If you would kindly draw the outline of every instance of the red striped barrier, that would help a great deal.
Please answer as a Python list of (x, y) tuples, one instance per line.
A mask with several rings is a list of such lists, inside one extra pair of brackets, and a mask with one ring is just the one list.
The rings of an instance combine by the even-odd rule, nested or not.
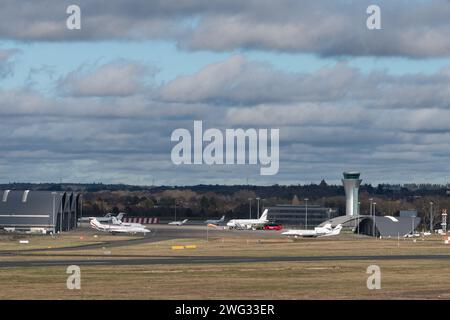
[(159, 222), (159, 218), (157, 217), (123, 217), (122, 220), (123, 222), (130, 223), (151, 224), (158, 224)]

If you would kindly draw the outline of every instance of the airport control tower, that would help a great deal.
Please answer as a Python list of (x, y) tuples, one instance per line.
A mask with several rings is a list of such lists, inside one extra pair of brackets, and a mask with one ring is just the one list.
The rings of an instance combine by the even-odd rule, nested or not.
[(343, 172), (344, 179), (342, 179), (346, 196), (346, 216), (352, 216), (359, 215), (359, 207), (358, 203), (359, 199), (358, 192), (359, 194), (359, 187), (362, 181), (359, 177), (360, 177), (360, 172)]

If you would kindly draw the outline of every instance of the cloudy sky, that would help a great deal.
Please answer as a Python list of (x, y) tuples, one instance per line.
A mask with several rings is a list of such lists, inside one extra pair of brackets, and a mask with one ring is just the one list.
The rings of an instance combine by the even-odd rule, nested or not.
[[(343, 170), (360, 170), (365, 182), (420, 182), (447, 183), (450, 175), (450, 0), (375, 1), (223, 0), (144, 1), (94, 0), (64, 1), (58, 0), (24, 1), (0, 0), (0, 124), (2, 135), (0, 142), (0, 182), (95, 182), (149, 185), (153, 183), (176, 185), (210, 183), (292, 184), (318, 182), (323, 178), (338, 184)], [(172, 131), (178, 127), (193, 130), (193, 120), (202, 120), (204, 128), (280, 128), (280, 170), (276, 176), (260, 176), (259, 165), (236, 166), (174, 165), (169, 157), (174, 144), (170, 139)], [(372, 4), (380, 5), (382, 30), (368, 30), (366, 8)], [(81, 7), (81, 30), (68, 30), (66, 8), (73, 3)]]

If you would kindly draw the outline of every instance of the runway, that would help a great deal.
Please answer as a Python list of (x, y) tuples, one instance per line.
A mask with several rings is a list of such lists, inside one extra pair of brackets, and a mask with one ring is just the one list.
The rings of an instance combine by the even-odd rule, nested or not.
[(161, 257), (139, 258), (130, 259), (126, 258), (122, 259), (105, 259), (89, 260), (85, 259), (81, 260), (21, 261), (0, 261), (0, 268), (33, 267), (68, 266), (68, 265), (89, 266), (103, 266), (136, 265), (168, 265), (191, 264), (224, 264), (247, 263), (282, 262), (306, 262), (329, 261), (351, 261), (406, 260), (450, 260), (450, 254), (446, 255), (379, 255), (357, 256), (294, 256), (250, 257), (209, 256), (205, 257), (195, 256), (171, 257)]

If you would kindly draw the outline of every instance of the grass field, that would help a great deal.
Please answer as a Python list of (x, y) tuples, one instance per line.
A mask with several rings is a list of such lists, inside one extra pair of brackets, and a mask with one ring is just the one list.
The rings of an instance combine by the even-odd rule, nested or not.
[[(1, 268), (0, 273), (0, 299), (225, 299), (450, 299), (450, 279), (447, 274), (450, 269), (450, 260), (418, 260), (414, 260), (283, 262), (216, 264), (150, 265), (118, 266), (81, 266), (81, 290), (69, 290), (66, 286), (67, 275), (65, 267)], [(240, 237), (228, 237), (212, 238), (207, 242), (203, 239), (179, 239), (126, 246), (65, 251), (51, 251), (29, 252), (12, 256), (0, 256), (0, 261), (58, 259), (65, 258), (67, 262), (82, 255), (87, 259), (102, 259), (97, 256), (122, 259), (126, 256), (168, 256), (325, 256), (450, 254), (450, 246), (444, 244), (440, 237), (413, 240), (379, 239), (344, 235), (339, 237), (293, 241), (286, 239), (247, 239)], [(87, 235), (81, 241), (78, 234), (69, 233), (56, 239), (45, 237), (33, 237), (30, 245), (34, 248), (60, 247), (68, 243), (84, 244), (129, 239), (133, 238)], [(367, 290), (366, 281), (369, 276), (366, 272), (368, 265), (377, 264), (381, 269), (381, 290)], [(2, 240), (1, 248), (17, 247), (23, 249), (27, 245), (18, 245), (16, 240)], [(195, 245), (196, 249), (173, 250), (172, 245)]]

